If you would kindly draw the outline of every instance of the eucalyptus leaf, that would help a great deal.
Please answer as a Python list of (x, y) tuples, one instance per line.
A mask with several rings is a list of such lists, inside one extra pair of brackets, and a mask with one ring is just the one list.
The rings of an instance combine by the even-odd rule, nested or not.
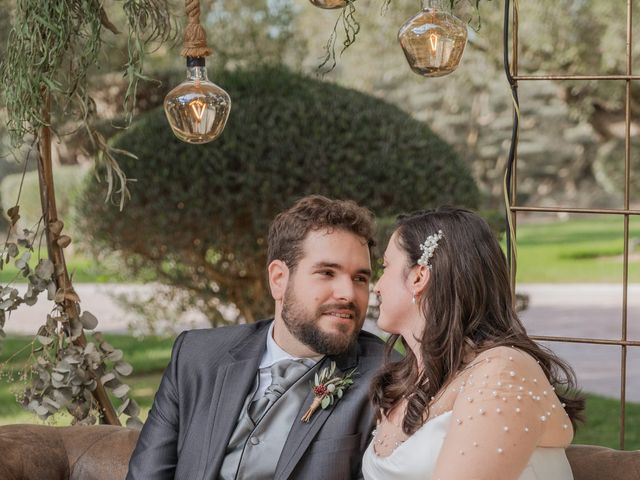
[(35, 413), (41, 417), (44, 417), (49, 415), (49, 411), (46, 407), (42, 405), (37, 405), (39, 406), (35, 408)]
[(85, 329), (90, 330), (94, 330), (98, 324), (98, 319), (92, 314), (90, 312), (85, 310), (82, 313), (79, 319)]
[(42, 345), (46, 346), (52, 343), (54, 339), (53, 338), (41, 335), (37, 335), (37, 339)]
[(136, 417), (131, 417), (127, 419), (126, 423), (126, 427), (128, 428), (137, 429), (141, 429), (143, 425), (143, 423)]
[(38, 263), (35, 269), (35, 275), (44, 280), (49, 280), (52, 278), (54, 271), (54, 264), (48, 259), (41, 259)]
[(13, 299), (7, 299), (1, 302), (0, 303), (0, 309), (5, 310), (10, 310), (17, 302)]
[(17, 256), (19, 252), (18, 246), (14, 243), (7, 243), (7, 253), (8, 257), (12, 258)]
[(113, 395), (117, 397), (117, 398), (121, 398), (125, 396), (129, 392), (130, 388), (127, 384), (123, 384), (112, 390)]
[(324, 409), (328, 408), (330, 405), (330, 398), (329, 396), (325, 396), (321, 401), (321, 408)]
[(28, 251), (23, 253), (21, 257), (17, 260), (16, 259), (15, 265), (18, 269), (22, 270), (26, 268), (28, 268), (28, 263), (30, 260), (31, 256), (31, 252)]
[(132, 417), (136, 417), (139, 415), (140, 411), (139, 405), (137, 403), (134, 399), (130, 399), (130, 400), (127, 406), (124, 410), (124, 413)]
[(56, 293), (57, 289), (56, 285), (52, 280), (47, 286), (47, 298), (49, 301), (53, 301), (56, 297)]
[(107, 355), (106, 358), (114, 362), (118, 362), (123, 359), (123, 354), (122, 350), (118, 349), (117, 349)]
[(133, 368), (129, 363), (125, 362), (117, 362), (115, 366), (115, 370), (120, 374), (124, 376), (128, 376), (129, 375), (133, 372)]
[(43, 402), (45, 404), (47, 404), (54, 408), (55, 410), (59, 410), (61, 408), (60, 404), (53, 399), (49, 397), (44, 397)]
[(126, 398), (123, 402), (118, 408), (117, 411), (117, 415), (120, 416), (129, 405), (132, 399)]

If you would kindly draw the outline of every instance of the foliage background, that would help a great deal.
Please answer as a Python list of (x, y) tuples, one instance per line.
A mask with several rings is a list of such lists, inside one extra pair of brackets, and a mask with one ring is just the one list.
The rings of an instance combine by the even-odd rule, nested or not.
[(159, 281), (188, 291), (215, 326), (230, 320), (221, 312), (232, 304), (248, 322), (271, 314), (273, 309), (264, 275), (268, 226), (277, 213), (289, 207), (296, 199), (311, 193), (355, 200), (381, 217), (440, 204), (478, 206), (478, 190), (468, 170), (450, 146), (400, 109), (374, 97), (295, 73), (281, 67), (259, 67), (220, 76), (235, 103), (223, 136), (210, 144), (194, 147), (168, 135), (164, 112), (159, 108), (141, 117), (132, 128), (115, 138), (115, 148), (135, 152), (138, 158), (120, 156), (121, 165), (136, 181), (131, 186), (132, 198), (124, 211), (100, 201), (103, 189), (92, 181), (79, 203), (80, 219), (85, 238), (96, 250), (118, 252), (133, 272), (152, 271)]

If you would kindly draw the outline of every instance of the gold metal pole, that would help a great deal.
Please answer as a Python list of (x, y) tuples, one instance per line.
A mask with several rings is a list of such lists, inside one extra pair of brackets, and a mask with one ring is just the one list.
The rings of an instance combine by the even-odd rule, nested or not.
[(605, 345), (622, 346), (631, 346), (636, 347), (640, 346), (640, 341), (607, 339), (600, 339), (576, 337), (569, 337), (532, 335), (531, 338), (537, 341), (560, 342)]
[(640, 80), (640, 75), (630, 75), (632, 74), (624, 75), (572, 75), (550, 74), (548, 75), (530, 75), (514, 76), (515, 79), (519, 81), (530, 81), (551, 80), (566, 81), (573, 80), (577, 81), (594, 80)]
[[(518, 68), (519, 32), (518, 28), (519, 24), (518, 0), (514, 0), (512, 7), (512, 47), (511, 74), (514, 78), (518, 73)], [(512, 238), (511, 250), (512, 265), (516, 265), (516, 268), (511, 268), (510, 273), (510, 280), (515, 300), (515, 290), (517, 270), (516, 248), (517, 236), (517, 212), (512, 210), (506, 214), (511, 216), (514, 238)], [(516, 132), (516, 140), (513, 153), (513, 163), (511, 181), (511, 197), (509, 200), (510, 205), (517, 205), (517, 177), (519, 132)], [(518, 114), (514, 104), (514, 115)], [(518, 85), (516, 80), (515, 87), (517, 93)], [(518, 131), (520, 122), (518, 118)]]
[[(624, 173), (625, 177), (624, 194), (624, 207), (627, 211), (630, 206), (630, 174), (631, 140), (630, 132), (631, 116), (631, 80), (626, 78), (625, 85), (625, 154)], [(629, 214), (624, 214), (623, 280), (622, 330), (622, 340), (627, 341), (628, 311), (628, 270), (629, 248)], [(620, 449), (624, 449), (625, 445), (626, 403), (626, 378), (627, 356), (627, 344), (622, 344), (621, 349), (621, 382), (620, 405), (620, 435), (619, 439)], [(632, 0), (627, 0), (627, 18), (626, 57), (626, 74), (632, 76)]]
[(515, 211), (537, 212), (542, 213), (565, 213), (588, 214), (619, 215), (640, 215), (640, 210), (624, 209), (597, 209), (581, 208), (559, 207), (524, 206), (514, 206), (510, 208)]

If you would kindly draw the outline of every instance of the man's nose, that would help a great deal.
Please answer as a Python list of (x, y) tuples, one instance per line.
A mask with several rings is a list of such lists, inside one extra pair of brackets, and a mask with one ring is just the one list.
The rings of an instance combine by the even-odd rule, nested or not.
[(354, 281), (347, 276), (338, 278), (336, 282), (334, 288), (334, 295), (338, 300), (345, 301), (352, 301), (355, 296), (355, 288)]

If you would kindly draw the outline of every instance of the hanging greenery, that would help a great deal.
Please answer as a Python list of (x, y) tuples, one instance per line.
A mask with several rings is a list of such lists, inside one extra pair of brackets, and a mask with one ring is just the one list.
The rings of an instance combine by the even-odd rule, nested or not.
[[(52, 100), (52, 125), (72, 124), (74, 129), (84, 129), (90, 141), (97, 151), (96, 161), (105, 167), (108, 195), (119, 193), (121, 206), (127, 194), (126, 177), (120, 168), (104, 138), (92, 125), (96, 112), (94, 103), (87, 89), (87, 75), (91, 67), (98, 64), (105, 35), (119, 34), (119, 29), (109, 20), (101, 0), (17, 0), (15, 18), (8, 38), (6, 55), (0, 69), (0, 81), (2, 85), (2, 98), (8, 114), (7, 126), (13, 147), (19, 147), (46, 124), (42, 114), (45, 103), (43, 92), (45, 88)], [(121, 2), (127, 23), (128, 45), (128, 62), (123, 68), (129, 83), (124, 105), (128, 123), (131, 119), (138, 82), (145, 78), (143, 71), (146, 47), (151, 42), (168, 40), (175, 34), (167, 0), (126, 0)], [(55, 132), (60, 135), (67, 132)]]
[[(360, 25), (356, 17), (355, 0), (345, 0), (345, 5), (340, 8), (340, 13), (336, 21), (324, 48), (325, 54), (317, 68), (319, 74), (324, 75), (332, 71), (337, 66), (337, 59), (336, 48), (339, 35), (342, 31), (344, 36), (339, 54), (342, 55), (346, 49), (353, 45), (360, 30)], [(490, 0), (434, 0), (433, 3), (447, 5), (453, 12), (466, 9), (470, 7), (472, 11), (469, 17), (468, 24), (476, 31), (480, 29), (481, 23), (479, 8), (481, 1), (492, 1)], [(392, 0), (383, 0), (381, 7), (381, 13), (384, 14), (391, 5)], [(429, 4), (429, 0), (420, 0), (423, 5)], [(312, 3), (317, 3), (312, 0)]]
[[(11, 282), (0, 287), (0, 334), (12, 311), (23, 305), (33, 305), (43, 292), (55, 304), (31, 344), (32, 365), (24, 371), (29, 384), (21, 398), (23, 405), (43, 419), (65, 409), (73, 416), (73, 423), (94, 423), (98, 420), (119, 425), (118, 415), (127, 414), (127, 426), (140, 425), (138, 405), (129, 396), (130, 389), (121, 379), (132, 372), (121, 351), (114, 349), (96, 332), (91, 342), (85, 338), (84, 330), (95, 330), (98, 320), (91, 312), (80, 310), (80, 299), (74, 290), (65, 262), (64, 251), (72, 239), (63, 233), (64, 224), (57, 214), (51, 160), (51, 140), (53, 134), (62, 140), (66, 134), (83, 129), (96, 151), (97, 171), (105, 172), (108, 189), (107, 196), (118, 195), (121, 208), (127, 195), (127, 179), (114, 157), (114, 153), (123, 153), (112, 149), (93, 125), (96, 114), (95, 104), (88, 91), (89, 71), (98, 64), (105, 35), (119, 34), (119, 29), (110, 21), (101, 0), (17, 0), (6, 53), (0, 66), (2, 97), (8, 116), (7, 126), (13, 148), (17, 148), (28, 142), (30, 148), (25, 161), (25, 170), (31, 154), (37, 147), (42, 217), (37, 224), (16, 236), (14, 230), (19, 217), (19, 192), (15, 205), (7, 211), (12, 227), (0, 253), (0, 270), (11, 261), (28, 283), (27, 292), (21, 295)], [(167, 0), (124, 0), (119, 2), (127, 25), (128, 49), (124, 72), (129, 82), (124, 104), (127, 125), (131, 121), (138, 82), (144, 78), (143, 69), (146, 50), (150, 43), (170, 40), (176, 32)], [(107, 388), (120, 403), (116, 412), (106, 392)], [(42, 241), (46, 240), (47, 258), (41, 256)]]

